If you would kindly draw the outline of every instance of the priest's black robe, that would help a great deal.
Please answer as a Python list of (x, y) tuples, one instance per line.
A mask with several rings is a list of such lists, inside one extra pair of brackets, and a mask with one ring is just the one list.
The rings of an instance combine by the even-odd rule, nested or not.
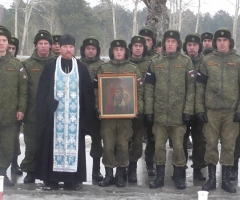
[[(56, 59), (53, 59), (45, 64), (43, 71), (40, 77), (37, 92), (36, 104), (37, 124), (38, 135), (35, 168), (35, 178), (42, 180), (46, 182), (52, 181), (57, 182), (82, 182), (86, 181), (86, 168), (85, 145), (85, 135), (91, 135), (92, 118), (94, 115), (95, 106), (94, 97), (94, 91), (92, 82), (88, 71), (86, 66), (81, 62), (77, 61), (78, 66), (79, 78), (80, 107), (79, 132), (79, 138), (78, 163), (77, 172), (53, 172), (53, 131), (54, 113), (58, 105), (58, 101), (54, 99), (54, 78), (56, 66)], [(62, 68), (70, 63), (68, 61), (62, 58)]]

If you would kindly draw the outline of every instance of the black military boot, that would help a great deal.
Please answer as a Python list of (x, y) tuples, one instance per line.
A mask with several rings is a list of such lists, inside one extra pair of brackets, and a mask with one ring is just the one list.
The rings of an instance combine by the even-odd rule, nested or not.
[(153, 166), (153, 162), (146, 162), (146, 166), (148, 174), (148, 176), (155, 176), (156, 173), (154, 167)]
[(93, 163), (92, 174), (92, 178), (97, 181), (102, 181), (103, 179), (103, 177), (101, 173), (100, 172), (100, 158), (93, 158)]
[(236, 188), (232, 184), (229, 179), (229, 174), (230, 166), (224, 166), (223, 164), (222, 169), (222, 181), (221, 188), (227, 192), (232, 193), (236, 193)]
[(125, 183), (123, 178), (125, 171), (125, 167), (117, 167), (116, 174), (115, 182), (116, 181), (115, 183), (117, 187), (125, 187)]
[(156, 188), (163, 187), (164, 185), (165, 169), (165, 165), (156, 165), (156, 174), (157, 174), (155, 179), (149, 184), (149, 188)]
[(185, 189), (186, 187), (185, 180), (183, 176), (184, 172), (184, 167), (180, 167), (174, 166), (173, 178), (174, 176), (173, 180), (175, 184), (175, 187), (178, 189)]
[(0, 175), (3, 176), (4, 176), (4, 186), (14, 186), (14, 182), (11, 181), (8, 177), (6, 173), (7, 169), (3, 167), (0, 167)]
[(231, 168), (230, 166), (229, 180), (232, 181), (237, 181), (238, 179), (238, 165), (239, 159), (235, 160), (234, 159), (234, 164)]
[(19, 156), (15, 156), (14, 158), (13, 156), (11, 167), (11, 172), (14, 174), (21, 175), (24, 173), (20, 170), (22, 169), (20, 168), (17, 161), (18, 157)]
[(33, 183), (35, 183), (35, 175), (33, 171), (29, 172), (27, 172), (27, 174), (24, 179), (24, 184)]
[(137, 177), (136, 173), (137, 167), (137, 162), (130, 162), (128, 168), (128, 182), (132, 183), (136, 183), (137, 181)]
[(194, 168), (193, 171), (193, 175), (194, 179), (196, 179), (202, 181), (206, 181), (206, 178), (201, 171), (201, 168)]
[(104, 187), (106, 187), (114, 184), (113, 169), (114, 168), (105, 167), (106, 174), (104, 179), (103, 180), (99, 182), (99, 186)]
[(216, 189), (216, 165), (210, 163), (209, 165), (208, 163), (208, 176), (209, 178), (206, 183), (202, 186), (202, 190), (206, 191), (210, 191), (211, 190)]

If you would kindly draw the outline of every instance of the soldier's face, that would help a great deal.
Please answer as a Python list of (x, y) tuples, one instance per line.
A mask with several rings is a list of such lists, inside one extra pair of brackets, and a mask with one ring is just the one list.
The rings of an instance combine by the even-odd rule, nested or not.
[(74, 57), (75, 47), (72, 45), (62, 45), (60, 49), (62, 57), (69, 60), (72, 59), (73, 55)]
[(204, 39), (203, 42), (203, 48), (211, 48), (212, 46), (212, 40), (210, 39)]
[(49, 53), (51, 46), (49, 42), (47, 40), (43, 39), (41, 40), (39, 40), (36, 46), (38, 56), (41, 57), (46, 57), (50, 54)]
[(199, 44), (197, 43), (192, 42), (188, 42), (186, 46), (187, 52), (190, 57), (197, 57), (198, 55), (199, 48)]
[(85, 47), (84, 54), (86, 59), (90, 60), (95, 59), (95, 58), (97, 54), (97, 48), (96, 47), (92, 45), (89, 45)]
[(16, 46), (12, 44), (9, 44), (8, 47), (8, 51), (12, 54), (10, 55), (15, 56), (16, 48)]
[(123, 47), (114, 47), (113, 50), (114, 60), (117, 61), (121, 61), (125, 59), (125, 57), (126, 49)]
[(216, 43), (217, 49), (220, 53), (221, 52), (225, 53), (229, 51), (230, 43), (229, 39), (223, 37), (219, 37), (216, 39)]
[(175, 53), (177, 51), (178, 43), (176, 39), (172, 38), (167, 38), (165, 42), (166, 52), (169, 53)]
[(56, 55), (60, 55), (60, 46), (59, 42), (55, 42), (53, 43), (51, 48), (54, 54)]
[(132, 57), (135, 58), (141, 58), (144, 50), (144, 46), (140, 43), (134, 43), (132, 46)]
[(145, 38), (148, 51), (152, 49), (153, 45), (153, 41), (151, 37), (146, 36), (142, 36)]
[(0, 53), (1, 55), (5, 55), (8, 47), (8, 40), (6, 36), (0, 35)]

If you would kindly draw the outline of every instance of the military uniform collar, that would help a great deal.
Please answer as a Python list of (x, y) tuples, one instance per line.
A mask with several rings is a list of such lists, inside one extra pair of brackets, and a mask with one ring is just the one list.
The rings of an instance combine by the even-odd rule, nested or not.
[(143, 62), (147, 59), (143, 58), (136, 58), (130, 57), (130, 59), (129, 60), (134, 63), (138, 63)]
[(97, 62), (101, 59), (97, 58), (96, 58), (92, 60), (89, 60), (83, 57), (82, 56), (80, 60), (85, 63), (90, 64)]
[(129, 60), (117, 61), (111, 59), (109, 62), (114, 65), (118, 65), (119, 66), (127, 63), (128, 61)]
[(180, 53), (180, 51), (176, 51), (175, 53), (168, 53), (165, 51), (163, 51), (162, 54), (164, 57), (172, 58), (177, 57)]
[(37, 52), (36, 48), (33, 52), (34, 53), (30, 56), (36, 60), (45, 61), (49, 60), (55, 57), (54, 56), (54, 55), (52, 51), (50, 51), (48, 57), (39, 57), (37, 53)]

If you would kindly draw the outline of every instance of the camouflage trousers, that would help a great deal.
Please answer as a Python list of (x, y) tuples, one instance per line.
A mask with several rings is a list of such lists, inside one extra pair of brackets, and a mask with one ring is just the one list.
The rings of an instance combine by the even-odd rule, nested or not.
[(35, 167), (35, 157), (37, 141), (37, 132), (36, 128), (35, 123), (26, 123), (24, 127), (24, 140), (26, 148), (25, 149), (25, 156), (22, 162), (20, 168), (21, 166), (22, 171), (27, 172), (29, 172), (34, 171)]
[(206, 147), (205, 160), (207, 163), (211, 163), (215, 165), (217, 165), (219, 158), (218, 143), (220, 139), (221, 147), (220, 164), (227, 166), (231, 166), (233, 165), (234, 157), (234, 151), (235, 147), (236, 139), (239, 133), (239, 123), (235, 122), (233, 122), (233, 118), (235, 113), (235, 111), (229, 110), (214, 110), (208, 109), (206, 112), (208, 119), (208, 123), (204, 124), (203, 132), (206, 139)]
[(20, 127), (22, 126), (22, 122), (18, 122), (17, 125), (17, 132), (16, 130), (17, 136), (15, 140), (14, 149), (13, 157), (18, 157), (21, 153), (20, 146), (20, 142), (19, 138), (20, 134)]
[(154, 135), (152, 129), (154, 127), (147, 126), (149, 127), (146, 127), (147, 143), (146, 142), (145, 155), (145, 162), (154, 162), (153, 160), (155, 149), (155, 140)]
[(91, 142), (90, 156), (93, 158), (101, 158), (103, 153), (102, 143), (101, 138), (100, 130), (101, 126), (101, 122), (95, 115), (93, 122), (93, 129), (91, 137), (92, 143)]
[[(240, 134), (239, 132), (236, 140), (234, 154), (234, 160), (236, 160), (240, 158)], [(239, 131), (240, 132), (240, 128)]]
[(132, 124), (133, 133), (129, 146), (129, 162), (137, 162), (139, 158), (143, 157), (142, 156), (142, 149), (143, 145), (142, 144), (142, 140), (143, 134), (145, 130), (143, 119), (143, 115), (140, 119), (133, 119), (132, 122), (133, 126)]
[(133, 134), (132, 129), (132, 123), (131, 119), (102, 119), (101, 122), (101, 135), (103, 142), (103, 157), (102, 161), (105, 167), (111, 167), (109, 168), (120, 167), (125, 167), (128, 165), (129, 159), (129, 148), (128, 146), (130, 141)]
[(4, 126), (0, 127), (0, 167), (7, 168), (8, 168), (10, 164), (12, 161), (12, 159), (14, 151), (14, 145), (17, 135), (17, 125), (15, 124), (16, 125)]
[(203, 127), (203, 123), (199, 122), (195, 116), (191, 121), (189, 126), (187, 127), (187, 131), (185, 136), (184, 139), (184, 148), (186, 160), (186, 163), (188, 159), (187, 148), (187, 141), (190, 134), (191, 132), (193, 146), (192, 153), (192, 160), (193, 164), (190, 166), (193, 168), (202, 168), (206, 167), (206, 163), (204, 159), (205, 154), (206, 144), (205, 138), (202, 131)]
[(156, 165), (165, 165), (166, 163), (166, 143), (169, 137), (172, 141), (173, 145), (172, 162), (172, 165), (180, 167), (185, 167), (186, 163), (185, 155), (184, 153), (183, 144), (184, 136), (186, 132), (186, 127), (185, 125), (175, 126), (166, 126), (155, 123), (153, 126), (153, 133), (155, 137), (155, 149), (154, 158), (153, 158)]

